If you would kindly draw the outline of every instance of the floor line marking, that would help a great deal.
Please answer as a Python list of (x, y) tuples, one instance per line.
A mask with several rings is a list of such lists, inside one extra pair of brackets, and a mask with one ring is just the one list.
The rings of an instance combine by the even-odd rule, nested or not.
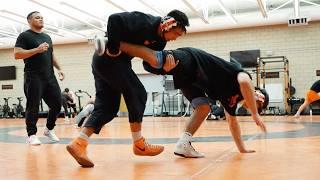
[[(215, 159), (209, 163), (206, 167), (203, 168), (199, 171), (191, 176), (190, 179), (196, 178), (198, 176), (202, 174), (210, 168), (217, 166), (218, 162), (222, 162), (227, 158), (228, 158), (231, 153), (235, 148), (233, 145), (232, 147), (228, 148), (228, 149), (221, 153), (221, 155), (219, 155), (217, 159)], [(259, 136), (261, 135), (259, 134), (255, 135), (254, 135), (246, 140), (245, 142), (248, 142), (253, 140)]]

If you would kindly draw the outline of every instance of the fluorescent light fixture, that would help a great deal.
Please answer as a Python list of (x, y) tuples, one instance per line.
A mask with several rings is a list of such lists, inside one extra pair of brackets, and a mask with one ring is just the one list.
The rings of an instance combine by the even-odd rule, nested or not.
[(233, 23), (237, 24), (237, 21), (232, 14), (229, 9), (226, 8), (224, 4), (223, 4), (221, 0), (217, 0), (216, 2), (217, 2), (219, 6), (224, 12), (233, 22)]

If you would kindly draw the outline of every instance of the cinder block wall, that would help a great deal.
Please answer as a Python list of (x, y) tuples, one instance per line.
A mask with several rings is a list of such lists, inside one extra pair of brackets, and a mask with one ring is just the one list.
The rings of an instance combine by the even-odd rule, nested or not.
[[(299, 97), (303, 97), (305, 92), (311, 85), (315, 81), (320, 78), (316, 76), (315, 70), (320, 69), (320, 22), (311, 22), (308, 26), (292, 27), (285, 25), (246, 28), (206, 32), (188, 34), (174, 42), (169, 42), (166, 49), (174, 49), (180, 47), (184, 47), (188, 46), (202, 49), (228, 60), (230, 51), (261, 49), (262, 56), (266, 56), (267, 51), (272, 51), (273, 55), (278, 56), (286, 56), (289, 61), (290, 76), (292, 79), (292, 84), (297, 90), (295, 96)], [(66, 79), (60, 85), (62, 89), (67, 87), (75, 91), (79, 89), (88, 91), (90, 94), (94, 94), (94, 84), (93, 77), (91, 73), (91, 60), (93, 52), (92, 45), (85, 43), (79, 43), (77, 44), (55, 45), (54, 52), (58, 59), (66, 74)], [(13, 84), (13, 90), (2, 90), (0, 87), (0, 104), (3, 104), (3, 98), (8, 96), (15, 97), (24, 96), (23, 89), (23, 61), (19, 60), (14, 60), (13, 55), (13, 49), (2, 49), (0, 52), (0, 66), (9, 66), (13, 65), (17, 67), (17, 79), (13, 81), (0, 81), (0, 85)], [(136, 59), (133, 62), (133, 67), (137, 74), (147, 73), (142, 68), (140, 60)], [(278, 82), (282, 82), (282, 79), (267, 80), (268, 83)], [(16, 103), (16, 99), (10, 101), (10, 104)]]

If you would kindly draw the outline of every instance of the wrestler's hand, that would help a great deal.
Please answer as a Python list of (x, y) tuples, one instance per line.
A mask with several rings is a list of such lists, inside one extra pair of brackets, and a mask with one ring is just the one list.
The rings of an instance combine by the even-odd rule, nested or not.
[(163, 67), (164, 71), (168, 72), (175, 68), (177, 66), (179, 62), (179, 60), (175, 61), (175, 60), (172, 54), (167, 54), (166, 58), (166, 62)]
[(58, 71), (59, 80), (62, 81), (63, 81), (65, 77), (64, 73), (60, 70), (61, 71)]
[(38, 53), (41, 53), (47, 51), (49, 47), (49, 44), (45, 42), (41, 44), (37, 47)]
[(255, 120), (256, 125), (258, 125), (263, 132), (266, 133), (267, 131), (266, 127), (264, 123), (261, 119), (259, 115), (252, 115), (254, 122)]

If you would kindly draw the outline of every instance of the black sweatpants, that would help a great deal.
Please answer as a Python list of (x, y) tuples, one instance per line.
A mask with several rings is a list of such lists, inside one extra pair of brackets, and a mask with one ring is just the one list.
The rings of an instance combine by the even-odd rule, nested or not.
[(36, 124), (38, 120), (39, 106), (42, 98), (49, 107), (49, 111), (47, 119), (46, 127), (50, 130), (54, 128), (57, 117), (59, 115), (61, 107), (61, 91), (55, 76), (53, 76), (50, 78), (45, 78), (39, 74), (31, 73), (26, 72), (24, 76), (24, 90), (27, 101), (26, 106), (26, 126), (28, 136), (35, 135), (37, 131), (37, 127)]
[(96, 98), (94, 106), (95, 107), (91, 115), (85, 125), (85, 127), (92, 127), (95, 129), (95, 133), (98, 134), (103, 126), (114, 118), (119, 110), (121, 94), (123, 94), (128, 110), (130, 123), (137, 122), (142, 122), (143, 115), (147, 98), (147, 94), (144, 87), (132, 69), (130, 61), (126, 61), (119, 59), (115, 60), (102, 56), (102, 57), (95, 55), (93, 56), (92, 67), (92, 71), (94, 76), (95, 82), (96, 94)]

